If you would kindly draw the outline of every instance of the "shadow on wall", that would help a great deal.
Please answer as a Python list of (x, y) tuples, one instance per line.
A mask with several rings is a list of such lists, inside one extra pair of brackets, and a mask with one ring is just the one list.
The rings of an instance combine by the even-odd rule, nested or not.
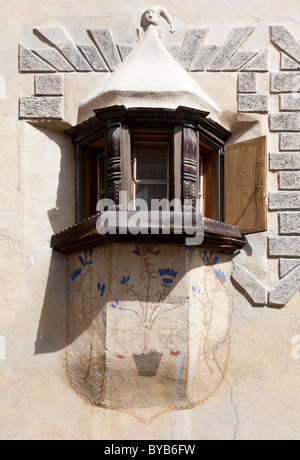
[(66, 310), (67, 294), (66, 257), (58, 253), (52, 252), (52, 254), (49, 269), (48, 278), (39, 325), (35, 345), (35, 354), (50, 353), (64, 349), (66, 345)]
[[(56, 352), (65, 349), (67, 341), (66, 334), (67, 307), (68, 297), (67, 260), (66, 256), (53, 251), (51, 256), (47, 284), (35, 344), (35, 355)], [(71, 343), (83, 334), (105, 306), (105, 303), (99, 303), (93, 311), (93, 316), (89, 317), (88, 321), (79, 322), (73, 330), (75, 333), (69, 341)]]
[[(67, 343), (66, 331), (68, 292), (68, 286), (74, 282), (75, 276), (69, 273), (67, 269), (67, 256), (54, 251), (52, 253), (42, 311), (35, 344), (35, 354), (51, 353), (64, 349)], [(85, 305), (84, 312), (90, 314), (84, 316), (84, 320), (74, 322), (73, 313), (70, 319), (72, 326), (72, 334), (68, 336), (68, 342), (71, 344), (86, 331), (88, 331), (94, 320), (101, 315), (101, 311), (105, 308), (108, 301), (107, 292), (103, 292), (102, 297), (100, 291), (93, 292), (92, 287), (95, 288), (96, 282), (102, 270), (103, 264), (103, 260), (101, 260), (95, 273), (91, 269), (95, 264), (93, 257), (95, 250), (88, 250), (73, 256), (73, 262), (78, 259), (78, 266), (81, 267), (81, 280), (85, 286), (90, 286), (89, 290), (84, 295), (83, 291), (78, 299), (78, 303), (89, 301), (92, 302), (89, 306)], [(170, 269), (159, 270), (159, 274), (162, 278), (165, 288), (164, 293), (170, 295), (177, 285), (186, 274), (186, 262), (184, 261), (178, 272)], [(128, 300), (128, 289), (125, 283), (126, 279), (123, 276), (123, 281), (118, 282), (125, 289), (121, 289), (118, 297), (119, 301)], [(99, 301), (93, 302), (95, 295), (99, 297)], [(133, 243), (131, 250), (137, 252)], [(76, 306), (71, 304), (69, 308), (74, 309)], [(143, 259), (146, 264), (147, 266), (147, 259)]]
[(56, 206), (48, 211), (47, 214), (54, 233), (56, 233), (74, 224), (75, 220), (75, 174), (74, 153), (74, 149), (70, 138), (65, 134), (64, 130), (70, 126), (63, 123), (59, 125), (52, 123), (51, 124), (53, 130), (42, 127), (33, 124), (34, 127), (47, 137), (50, 142), (55, 143), (59, 148), (61, 153), (60, 172), (59, 170), (57, 193), (56, 202)]
[[(53, 170), (49, 171), (45, 170), (45, 174), (52, 175), (54, 185), (58, 182), (56, 196), (56, 206), (47, 212), (48, 218), (54, 233), (55, 233), (74, 224), (75, 218), (75, 182), (74, 153), (72, 143), (63, 130), (69, 127), (62, 124), (57, 124), (48, 122), (47, 127), (35, 123), (31, 123), (47, 140), (47, 145), (49, 145), (49, 154), (53, 153), (53, 157), (49, 159), (47, 165), (49, 169), (53, 163)], [(58, 253), (52, 252), (49, 268), (47, 283), (43, 304), (35, 345), (35, 354), (48, 353), (57, 351), (65, 348), (66, 340), (65, 326), (66, 320), (67, 279), (66, 274), (66, 258)], [(57, 180), (53, 173), (57, 168), (57, 146), (60, 152), (60, 157), (59, 174)], [(51, 143), (55, 145), (54, 153), (51, 149)], [(50, 242), (51, 234), (48, 239)]]

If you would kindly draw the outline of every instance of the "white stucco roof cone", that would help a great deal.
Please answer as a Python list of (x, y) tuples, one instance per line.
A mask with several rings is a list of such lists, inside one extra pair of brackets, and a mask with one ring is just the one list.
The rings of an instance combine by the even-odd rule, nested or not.
[(116, 105), (123, 105), (128, 108), (135, 107), (154, 107), (175, 109), (179, 106), (184, 106), (210, 112), (220, 113), (220, 110), (213, 100), (206, 94), (189, 74), (173, 57), (167, 50), (159, 37), (158, 26), (161, 17), (165, 18), (169, 24), (173, 34), (172, 22), (166, 10), (160, 7), (155, 7), (148, 10), (143, 14), (141, 23), (145, 33), (142, 40), (124, 62), (79, 106), (79, 122), (84, 121), (94, 115), (93, 110)]

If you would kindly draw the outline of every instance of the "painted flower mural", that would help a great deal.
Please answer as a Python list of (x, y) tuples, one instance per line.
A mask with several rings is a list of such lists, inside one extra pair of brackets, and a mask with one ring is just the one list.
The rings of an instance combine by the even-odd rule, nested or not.
[[(231, 314), (228, 310), (228, 305), (230, 305), (230, 292), (228, 284), (228, 275), (222, 267), (229, 269), (224, 264), (223, 259), (213, 251), (208, 252), (204, 249), (201, 258), (205, 269), (201, 271), (201, 275), (192, 286), (192, 298), (195, 305), (197, 305), (198, 311), (197, 319), (201, 323), (201, 327), (195, 335), (195, 348), (194, 355), (199, 364), (205, 365), (209, 373), (212, 377), (218, 372), (219, 366), (217, 356), (221, 348), (220, 343), (225, 344), (228, 342), (228, 327)], [(221, 323), (225, 329), (225, 335), (222, 328), (219, 327)], [(216, 267), (221, 262), (222, 266)], [(227, 320), (227, 330), (225, 327)], [(218, 339), (219, 336), (224, 338)]]
[(214, 256), (214, 252), (212, 250), (208, 255), (207, 251), (204, 250), (203, 253), (203, 258), (202, 256), (203, 263), (207, 266), (212, 266), (216, 264), (218, 262), (219, 258), (218, 256)]
[[(164, 268), (152, 269), (151, 260), (158, 257), (163, 252), (157, 246), (136, 246), (133, 254), (139, 257), (142, 262), (143, 268), (140, 273), (140, 278), (135, 279), (133, 275), (128, 273), (120, 276), (119, 279), (120, 284), (124, 286), (126, 294), (130, 296), (130, 303), (123, 303), (118, 300), (114, 301), (111, 305), (112, 309), (130, 313), (137, 321), (143, 332), (143, 348), (142, 353), (133, 355), (140, 376), (153, 376), (156, 374), (163, 354), (151, 348), (149, 344), (149, 334), (151, 334), (159, 319), (170, 314), (173, 311), (179, 309), (182, 305), (180, 298), (175, 302), (168, 299), (171, 290), (178, 276), (178, 271), (174, 268)], [(159, 286), (158, 281), (160, 281), (160, 289), (156, 288)], [(177, 357), (180, 353), (173, 355)]]
[(227, 278), (223, 272), (219, 269), (220, 270), (215, 270), (215, 274), (217, 279), (223, 284), (227, 282)]
[[(144, 255), (140, 256), (145, 260), (146, 270), (142, 272), (141, 277), (142, 279), (146, 279), (147, 285), (145, 286), (146, 290), (144, 291), (137, 292), (133, 285), (129, 285), (130, 277), (123, 277), (121, 284), (125, 285), (129, 291), (133, 294), (132, 300), (134, 300), (134, 296), (140, 303), (140, 312), (135, 312), (140, 320), (142, 325), (145, 329), (152, 330), (153, 327), (158, 317), (180, 307), (180, 304), (167, 308), (162, 311), (157, 307), (168, 297), (168, 291), (177, 275), (177, 271), (173, 269), (159, 269), (158, 272), (154, 271), (151, 272), (147, 259)], [(162, 284), (163, 290), (156, 292), (157, 302), (151, 294), (151, 279), (156, 279), (158, 275), (162, 277)], [(123, 310), (134, 311), (129, 308), (123, 308)], [(158, 255), (161, 251), (154, 253), (154, 255)]]
[(85, 249), (83, 257), (81, 254), (79, 257), (79, 261), (80, 261), (82, 265), (86, 266), (87, 265), (91, 265), (93, 262), (92, 258), (93, 254), (93, 249), (91, 249), (88, 251), (86, 250)]
[(147, 260), (151, 258), (160, 254), (161, 252), (161, 251), (158, 247), (154, 246), (148, 247), (150, 246), (145, 246), (139, 247), (141, 246), (136, 246), (136, 249), (132, 252), (135, 254)]
[(95, 345), (95, 332), (93, 326), (93, 321), (98, 315), (102, 300), (105, 296), (106, 288), (106, 283), (100, 282), (94, 267), (94, 251), (91, 249), (85, 251), (77, 256), (76, 261), (76, 266), (79, 260), (80, 268), (76, 268), (70, 276), (75, 288), (80, 294), (80, 301), (76, 301), (75, 308), (77, 319), (85, 329), (84, 333), (87, 338), (87, 344), (85, 348), (86, 354), (81, 356), (80, 361), (83, 371), (83, 378), (85, 382), (88, 382), (93, 370), (98, 368), (103, 358), (97, 356), (98, 351)]
[(162, 278), (163, 283), (168, 284), (172, 284), (178, 273), (176, 270), (167, 268), (168, 269), (159, 269), (158, 272), (159, 274)]
[(198, 248), (188, 249), (183, 246), (167, 245), (160, 247), (142, 244), (134, 246), (129, 243), (104, 246), (72, 255), (69, 264), (69, 295), (67, 368), (70, 381), (75, 390), (94, 405), (129, 413), (148, 423), (165, 411), (194, 407), (213, 395), (224, 379), (229, 353), (229, 328), (231, 311), (230, 278), (230, 265), (226, 255)]

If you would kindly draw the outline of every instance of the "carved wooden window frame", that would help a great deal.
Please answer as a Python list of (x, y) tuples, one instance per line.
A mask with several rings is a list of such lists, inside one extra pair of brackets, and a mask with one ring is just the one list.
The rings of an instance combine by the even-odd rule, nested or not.
[[(107, 178), (105, 172), (107, 169), (107, 154), (105, 144), (105, 137), (103, 132), (102, 135), (89, 140), (78, 147), (75, 151), (75, 171), (76, 179), (75, 183), (76, 195), (76, 222), (81, 221), (95, 213), (91, 210), (96, 208), (98, 196), (98, 174), (100, 173), (99, 168), (98, 157), (102, 155), (104, 166), (103, 176), (104, 186), (104, 196), (107, 196)], [(94, 146), (98, 143), (99, 150), (97, 153)]]
[[(222, 222), (224, 213), (223, 206), (223, 157), (225, 145), (230, 133), (218, 124), (207, 118), (208, 113), (180, 106), (177, 110), (163, 109), (126, 109), (123, 105), (109, 108), (96, 110), (96, 117), (66, 131), (72, 138), (75, 145), (76, 173), (76, 219), (77, 223), (89, 217), (84, 211), (82, 193), (84, 186), (82, 178), (83, 158), (83, 150), (88, 144), (101, 136), (105, 137), (106, 161), (106, 166), (110, 171), (106, 178), (106, 197), (114, 200), (117, 205), (120, 188), (128, 191), (128, 201), (132, 200), (132, 177), (129, 173), (131, 167), (130, 162), (132, 158), (132, 137), (143, 133), (150, 138), (152, 132), (154, 136), (160, 132), (170, 133), (172, 140), (172, 159), (173, 167), (170, 175), (172, 178), (170, 199), (176, 198), (182, 201), (191, 199), (193, 203), (193, 210), (195, 210), (195, 200), (199, 198), (200, 178), (200, 163), (199, 152), (202, 144), (213, 153), (215, 168), (213, 213), (207, 212), (206, 217)], [(117, 156), (113, 151), (112, 143), (110, 139), (110, 132), (116, 133), (118, 130), (118, 151)], [(185, 148), (186, 137), (190, 136), (195, 148), (192, 152)], [(211, 179), (204, 178), (205, 187), (208, 191)]]
[[(230, 135), (228, 131), (208, 118), (208, 113), (180, 106), (177, 110), (149, 108), (136, 108), (128, 109), (122, 106), (117, 106), (96, 110), (94, 117), (66, 131), (73, 141), (75, 147), (76, 191), (76, 224), (72, 227), (52, 237), (51, 246), (56, 250), (67, 253), (82, 246), (101, 244), (108, 239), (97, 234), (96, 227), (97, 214), (93, 216), (87, 216), (84, 204), (84, 155), (88, 145), (103, 137), (105, 155), (106, 175), (106, 197), (114, 201), (118, 211), (120, 203), (120, 191), (127, 191), (128, 203), (132, 199), (131, 188), (132, 181), (131, 164), (132, 155), (131, 136), (138, 131), (154, 133), (160, 130), (168, 131), (172, 139), (172, 198), (179, 199), (183, 205), (186, 199), (192, 204), (191, 211), (196, 211), (196, 200), (199, 196), (200, 176), (200, 149), (201, 143), (207, 146), (215, 157), (215, 216), (215, 220), (204, 219), (205, 233), (204, 246), (231, 252), (244, 246), (245, 242), (238, 228), (222, 223), (223, 217), (223, 167), (224, 147)], [(178, 237), (174, 234), (162, 236), (158, 235), (164, 242), (184, 244), (185, 236)], [(129, 241), (132, 236), (124, 234), (110, 237), (110, 239), (125, 239)], [(146, 235), (144, 238), (153, 240), (153, 235)]]

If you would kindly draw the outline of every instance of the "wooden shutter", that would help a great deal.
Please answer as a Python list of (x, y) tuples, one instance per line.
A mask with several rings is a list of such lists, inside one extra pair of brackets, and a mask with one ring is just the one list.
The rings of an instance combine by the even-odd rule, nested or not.
[(224, 170), (224, 194), (225, 222), (229, 224), (239, 226), (242, 234), (247, 234), (265, 231), (267, 230), (267, 205), (266, 201), (267, 185), (267, 161), (266, 136), (225, 147)]

